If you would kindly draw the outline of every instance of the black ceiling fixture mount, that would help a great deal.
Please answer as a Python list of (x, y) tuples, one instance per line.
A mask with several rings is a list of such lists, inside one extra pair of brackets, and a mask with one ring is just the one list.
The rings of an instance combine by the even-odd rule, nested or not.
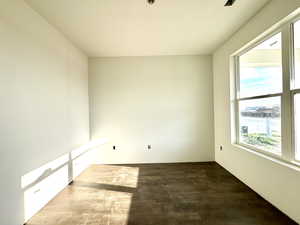
[(155, 0), (147, 0), (149, 4), (154, 4)]
[(226, 8), (228, 6), (233, 6), (233, 4), (234, 4), (236, 0), (228, 0), (225, 4)]

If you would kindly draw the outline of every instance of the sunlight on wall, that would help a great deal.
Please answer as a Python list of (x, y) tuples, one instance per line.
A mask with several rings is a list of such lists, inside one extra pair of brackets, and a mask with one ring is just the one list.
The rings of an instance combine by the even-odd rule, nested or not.
[(107, 139), (100, 139), (98, 140), (92, 141), (48, 163), (26, 174), (21, 177), (21, 187), (24, 193), (24, 218), (25, 222), (27, 221), (43, 207), (61, 191), (75, 178), (87, 168), (91, 164), (93, 156), (93, 152), (92, 150), (98, 146), (107, 142)]
[(71, 152), (71, 158), (74, 159), (79, 156), (87, 150), (90, 149), (96, 148), (96, 147), (104, 144), (108, 142), (108, 139), (104, 138), (100, 139), (98, 139), (90, 141), (90, 142), (85, 145), (81, 146), (80, 148), (76, 149)]
[(69, 158), (68, 159), (68, 154), (66, 154), (51, 162), (44, 165), (39, 168), (28, 173), (21, 177), (21, 186), (23, 189), (27, 187), (31, 184), (38, 180), (40, 180), (49, 175), (50, 175), (52, 171), (57, 169), (62, 165), (63, 165), (68, 162)]
[(90, 151), (85, 153), (84, 153), (73, 159), (71, 159), (71, 164), (69, 168), (69, 177), (70, 181), (74, 179), (79, 175), (91, 164), (92, 158), (92, 152)]
[(68, 185), (68, 167), (66, 164), (65, 166), (61, 168), (51, 175), (24, 191), (24, 210), (25, 222), (29, 219), (45, 205), (59, 192), (66, 186)]

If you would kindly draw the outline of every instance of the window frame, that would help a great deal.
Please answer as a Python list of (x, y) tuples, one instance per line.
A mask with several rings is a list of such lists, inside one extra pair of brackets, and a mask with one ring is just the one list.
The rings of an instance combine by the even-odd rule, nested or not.
[[(300, 88), (295, 88), (294, 82), (295, 80), (295, 68), (294, 39), (294, 23), (300, 21), (300, 12), (296, 15), (286, 20), (274, 28), (270, 30), (245, 47), (233, 54), (233, 71), (234, 75), (233, 77), (234, 81), (233, 85), (234, 90), (233, 103), (234, 133), (233, 144), (240, 146), (249, 150), (251, 150), (273, 158), (299, 166), (300, 164), (300, 159), (297, 159), (296, 154), (297, 149), (296, 142), (295, 105), (294, 103), (296, 94), (300, 94)], [(239, 58), (268, 39), (278, 34), (281, 33), (282, 77), (282, 92), (278, 93), (246, 97), (240, 98), (240, 63)], [(243, 143), (240, 140), (240, 120), (239, 103), (244, 100), (248, 100), (261, 99), (271, 97), (277, 97), (279, 96), (281, 100), (281, 152), (279, 153), (274, 152), (261, 149), (254, 146)]]
[[(300, 161), (300, 156), (298, 160), (296, 155), (297, 151), (296, 135), (296, 131), (295, 106), (295, 96), (300, 93), (300, 87), (297, 88), (295, 85), (295, 76), (296, 78), (295, 69), (295, 47), (294, 38), (295, 40), (294, 31), (294, 23), (299, 22), (300, 22), (300, 14), (299, 14), (289, 22), (290, 28), (290, 52), (291, 50), (290, 57), (290, 65), (291, 69), (290, 73), (291, 85), (290, 89), (291, 101), (292, 121), (292, 144), (293, 158), (294, 162), (298, 163), (299, 165)], [(298, 154), (300, 155), (300, 151)]]
[[(277, 29), (262, 38), (259, 39), (259, 40), (234, 56), (235, 70), (235, 109), (236, 139), (236, 144), (249, 149), (275, 157), (280, 157), (282, 153), (278, 153), (264, 150), (256, 147), (252, 145), (247, 144), (240, 141), (240, 120), (239, 103), (242, 101), (260, 99), (268, 98), (273, 97), (280, 97), (281, 103), (281, 118), (282, 116), (282, 110), (283, 90), (282, 88), (282, 92), (270, 94), (258, 95), (253, 96), (249, 97), (240, 97), (240, 62), (239, 58), (253, 49), (269, 39), (270, 38), (280, 33), (281, 33), (281, 40), (282, 38), (282, 34), (281, 29)], [(282, 132), (282, 118), (280, 122), (281, 124), (281, 134)], [(282, 150), (282, 140), (281, 142), (281, 152)], [(282, 76), (282, 84), (283, 82), (283, 74)], [(282, 64), (282, 71), (283, 69), (283, 62)], [(281, 52), (282, 50), (282, 45), (281, 47)]]
[[(298, 147), (297, 144), (300, 145), (300, 143), (296, 143), (296, 136), (297, 132), (296, 123), (295, 114), (296, 116), (295, 105), (295, 97), (298, 93), (300, 96), (300, 88), (295, 91), (294, 90), (290, 91), (292, 92), (292, 110), (293, 114), (292, 119), (293, 122), (292, 123), (293, 134), (292, 139), (292, 143), (294, 154), (294, 158), (295, 162), (300, 163), (300, 157), (297, 159), (297, 153), (300, 156), (300, 153), (300, 152), (297, 152), (298, 149), (296, 148)], [(298, 130), (300, 127), (299, 125)], [(298, 120), (299, 122), (299, 119)]]

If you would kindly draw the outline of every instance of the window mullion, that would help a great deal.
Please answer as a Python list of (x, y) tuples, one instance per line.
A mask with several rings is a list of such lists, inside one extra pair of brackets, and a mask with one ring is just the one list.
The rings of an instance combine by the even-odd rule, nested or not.
[(238, 99), (240, 98), (240, 73), (239, 66), (240, 68), (239, 61), (239, 56), (235, 56), (234, 60), (235, 62), (235, 99), (234, 103), (235, 117), (235, 143), (240, 143), (240, 129), (239, 112), (239, 103)]
[(277, 93), (273, 94), (262, 95), (247, 97), (237, 99), (241, 101), (247, 100), (251, 100), (264, 98), (277, 97), (282, 95), (282, 93)]
[(293, 63), (292, 52), (293, 45), (292, 38), (292, 29), (290, 24), (283, 27), (282, 34), (282, 58), (283, 80), (283, 84), (282, 107), (282, 123), (281, 121), (282, 127), (282, 157), (289, 161), (294, 160), (295, 156), (293, 149), (292, 139), (293, 131), (292, 133), (293, 128), (292, 123), (293, 119), (292, 118), (292, 111), (291, 107), (292, 103), (291, 91), (291, 81), (293, 72), (292, 67)]

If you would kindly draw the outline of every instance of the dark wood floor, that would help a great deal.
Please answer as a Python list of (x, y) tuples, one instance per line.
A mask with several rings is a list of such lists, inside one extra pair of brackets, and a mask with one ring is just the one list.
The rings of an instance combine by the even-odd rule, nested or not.
[(185, 164), (160, 164), (138, 165), (114, 165), (92, 166), (79, 176), (73, 184), (68, 187), (27, 223), (29, 225), (292, 225), (296, 224), (286, 216), (263, 199), (216, 163), (187, 163)]

